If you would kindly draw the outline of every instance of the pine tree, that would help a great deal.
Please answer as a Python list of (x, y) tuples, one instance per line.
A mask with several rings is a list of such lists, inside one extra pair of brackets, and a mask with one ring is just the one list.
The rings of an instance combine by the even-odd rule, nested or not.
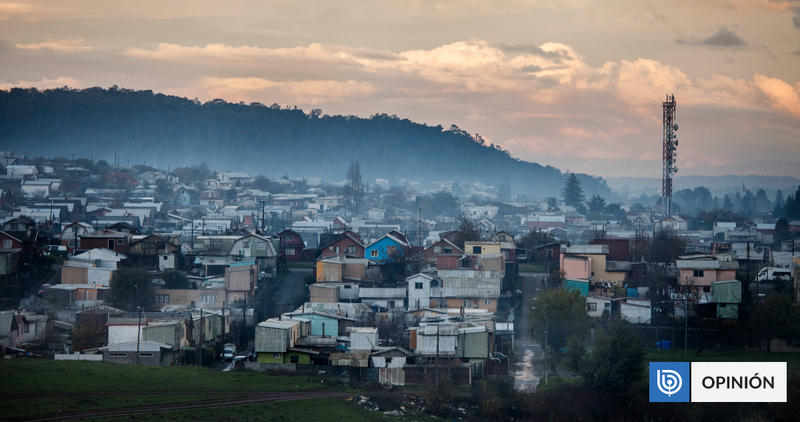
[(566, 180), (562, 193), (562, 197), (565, 204), (579, 209), (583, 208), (585, 199), (583, 190), (577, 177), (574, 173), (571, 173)]
[(776, 217), (780, 217), (783, 216), (785, 203), (783, 194), (781, 190), (778, 190), (776, 194), (775, 200), (775, 204), (774, 213)]

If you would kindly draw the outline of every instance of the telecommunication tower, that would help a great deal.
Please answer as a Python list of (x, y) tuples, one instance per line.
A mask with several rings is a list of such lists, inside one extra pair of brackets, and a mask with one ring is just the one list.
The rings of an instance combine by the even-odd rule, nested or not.
[(678, 140), (676, 134), (678, 126), (675, 122), (675, 118), (676, 104), (674, 95), (668, 94), (663, 105), (663, 128), (662, 177), (662, 199), (664, 215), (669, 216), (672, 212), (671, 206), (672, 198), (672, 180), (673, 176), (678, 170), (676, 164)]

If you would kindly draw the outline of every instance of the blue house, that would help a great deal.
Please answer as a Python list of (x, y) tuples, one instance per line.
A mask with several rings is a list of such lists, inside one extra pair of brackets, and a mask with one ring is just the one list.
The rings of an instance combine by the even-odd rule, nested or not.
[(365, 248), (365, 258), (374, 261), (391, 261), (396, 257), (405, 255), (406, 250), (411, 247), (403, 234), (393, 230), (369, 244)]

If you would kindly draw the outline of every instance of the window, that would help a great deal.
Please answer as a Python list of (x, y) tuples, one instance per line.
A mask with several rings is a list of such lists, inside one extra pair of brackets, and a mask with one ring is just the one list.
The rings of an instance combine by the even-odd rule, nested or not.
[(346, 289), (350, 289), (353, 287), (350, 285), (344, 285), (343, 288)]
[(387, 304), (389, 309), (394, 309), (395, 307), (395, 301), (388, 301), (388, 303)]
[(118, 244), (122, 244), (123, 242), (123, 240), (121, 239), (117, 239), (116, 242)]
[(444, 308), (447, 307), (447, 301), (444, 299), (440, 299), (439, 302), (439, 306), (440, 308)]
[(3, 248), (7, 249), (12, 248), (12, 241), (9, 239), (4, 239), (3, 242)]
[(165, 294), (156, 294), (158, 295), (154, 295), (154, 302), (157, 303), (169, 303), (170, 296)]
[(423, 283), (421, 282), (415, 282), (415, 289), (419, 290), (422, 289), (423, 289)]
[(30, 331), (30, 324), (26, 322), (24, 325), (23, 332), (25, 333), (29, 333)]
[(465, 268), (469, 268), (470, 266), (470, 262), (469, 258), (465, 258), (460, 260), (460, 267)]
[(604, 305), (604, 309), (610, 309), (611, 307), (611, 303), (606, 302)]
[(438, 254), (441, 253), (441, 247), (437, 246), (435, 246), (434, 249), (434, 253)]
[(341, 247), (337, 246), (335, 248), (335, 252), (337, 255), (340, 251), (340, 248)]
[(484, 302), (484, 306), (485, 305), (487, 306), (491, 304), (491, 300), (490, 299), (486, 299)]
[(266, 250), (266, 243), (264, 242), (256, 242), (256, 246), (257, 250)]
[(468, 308), (469, 304), (469, 301), (467, 300), (463, 300), (462, 306), (465, 308)]
[(167, 261), (168, 260), (168, 256), (166, 255), (164, 255), (163, 258), (164, 261)]
[(299, 356), (297, 355), (291, 355), (290, 358), (290, 363), (295, 363), (295, 364), (299, 362)]
[(700, 278), (704, 277), (704, 271), (702, 270), (694, 270), (693, 272), (693, 276), (696, 277)]
[(109, 239), (108, 242), (108, 248), (113, 250), (114, 248), (114, 241), (113, 239)]
[(377, 258), (379, 255), (379, 251), (377, 249), (373, 249), (372, 251), (371, 249), (370, 256), (373, 258)]
[(217, 299), (215, 294), (201, 294), (200, 299), (201, 302), (206, 303), (214, 303), (218, 300)]
[(473, 254), (481, 254), (482, 252), (482, 248), (479, 246), (473, 246), (472, 250), (473, 252)]
[(290, 234), (286, 234), (285, 239), (288, 241), (293, 241), (293, 235), (289, 233)]
[(453, 252), (451, 247), (445, 247), (442, 249), (444, 253), (449, 254), (451, 254)]
[(109, 357), (114, 358), (126, 358), (128, 354), (126, 353), (128, 352), (110, 352), (109, 355)]
[(587, 302), (588, 311), (593, 312), (597, 310), (597, 303), (595, 302), (589, 302), (588, 304)]
[(143, 353), (139, 353), (139, 357), (142, 358), (151, 358), (153, 357), (153, 353), (151, 352), (141, 352)]
[(295, 255), (295, 249), (293, 248), (287, 248), (285, 254), (288, 255)]
[(348, 246), (347, 249), (347, 253), (350, 254), (354, 254), (358, 251), (357, 250), (356, 246)]

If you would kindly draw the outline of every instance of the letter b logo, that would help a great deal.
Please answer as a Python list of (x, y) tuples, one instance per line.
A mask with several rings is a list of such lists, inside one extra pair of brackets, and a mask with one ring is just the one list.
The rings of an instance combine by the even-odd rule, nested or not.
[(650, 402), (690, 402), (690, 389), (689, 385), (690, 375), (690, 362), (650, 362), (649, 371), (649, 394)]

